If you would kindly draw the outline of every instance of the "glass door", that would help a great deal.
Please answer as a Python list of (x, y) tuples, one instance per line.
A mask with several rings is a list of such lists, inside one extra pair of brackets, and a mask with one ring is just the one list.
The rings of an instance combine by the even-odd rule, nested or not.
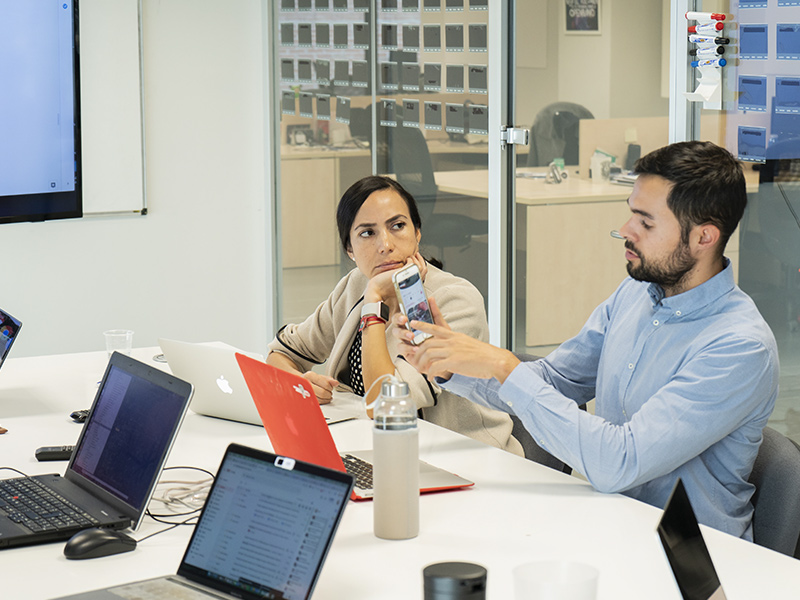
[[(335, 225), (335, 208), (344, 190), (361, 177), (375, 173), (395, 177), (417, 198), (422, 218), (422, 254), (447, 270), (472, 282), (489, 299), (489, 142), (490, 116), (490, 90), (491, 66), (490, 36), (503, 39), (502, 31), (491, 32), (489, 0), (281, 0), (273, 5), (274, 96), (279, 112), (279, 137), (273, 152), (278, 157), (277, 218), (280, 254), (278, 326), (304, 320), (354, 265), (341, 251)], [(495, 18), (493, 27), (503, 25)]]
[(627, 221), (630, 186), (624, 176), (638, 156), (668, 143), (669, 0), (527, 0), (516, 4), (515, 120), (530, 127), (530, 145), (517, 154), (515, 202), (513, 350), (541, 356), (578, 332), (593, 309), (611, 294), (626, 275), (623, 244), (608, 234)]

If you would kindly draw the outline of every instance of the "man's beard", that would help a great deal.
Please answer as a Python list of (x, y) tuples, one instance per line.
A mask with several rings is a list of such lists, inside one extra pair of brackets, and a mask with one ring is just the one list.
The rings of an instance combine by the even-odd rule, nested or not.
[(636, 280), (655, 283), (665, 289), (678, 287), (688, 272), (692, 270), (696, 264), (697, 260), (691, 256), (688, 244), (681, 241), (670, 256), (666, 260), (650, 262), (636, 250), (632, 243), (629, 239), (625, 243), (626, 248), (636, 253), (639, 258), (639, 263), (636, 267), (630, 260), (627, 264), (627, 270), (629, 275)]

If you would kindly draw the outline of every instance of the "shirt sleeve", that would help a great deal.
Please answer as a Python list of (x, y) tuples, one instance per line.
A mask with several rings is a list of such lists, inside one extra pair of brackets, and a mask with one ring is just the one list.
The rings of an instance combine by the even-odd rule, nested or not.
[(670, 382), (653, 395), (629, 421), (618, 425), (580, 410), (574, 402), (557, 391), (528, 365), (520, 365), (497, 391), (495, 402), (504, 403), (508, 410), (515, 412), (541, 446), (583, 474), (597, 490), (608, 492), (624, 491), (673, 471), (740, 427), (745, 421), (768, 410), (766, 401), (774, 392), (776, 380), (769, 351), (759, 341), (741, 340), (724, 340), (706, 349), (677, 372)]

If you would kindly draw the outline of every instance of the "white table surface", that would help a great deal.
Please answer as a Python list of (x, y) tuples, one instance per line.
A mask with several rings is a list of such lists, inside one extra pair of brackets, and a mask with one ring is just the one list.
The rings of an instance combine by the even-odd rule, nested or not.
[[(565, 559), (587, 562), (600, 570), (598, 600), (680, 598), (654, 530), (661, 511), (620, 495), (599, 494), (586, 483), (424, 422), (420, 424), (420, 457), (475, 481), (473, 489), (421, 496), (420, 536), (410, 541), (381, 541), (372, 534), (372, 504), (350, 502), (313, 597), (321, 599), (422, 599), (422, 568), (439, 561), (472, 561), (488, 568), (488, 599), (496, 600), (513, 598), (511, 567), (532, 560)], [(75, 443), (81, 427), (70, 420), (69, 411), (89, 407), (105, 364), (105, 352), (8, 360), (0, 372), (0, 423), (10, 431), (0, 437), (0, 466), (12, 466), (30, 474), (64, 471), (66, 462), (38, 463), (33, 456), (37, 446)], [(0, 550), (0, 596), (4, 599), (43, 599), (175, 572), (192, 529), (186, 525), (144, 541), (131, 553), (83, 561), (68, 561), (63, 555), (63, 543)], [(704, 535), (729, 600), (800, 598), (800, 562), (705, 527)], [(259, 427), (205, 417), (189, 412), (167, 464), (200, 466), (215, 471), (228, 443), (233, 442), (270, 450), (268, 437)], [(366, 419), (332, 425), (331, 430), (340, 450), (371, 448), (370, 422)], [(140, 538), (165, 526), (147, 519), (134, 537)], [(133, 356), (149, 362), (157, 349), (135, 349)], [(15, 476), (11, 471), (0, 471), (0, 477)]]

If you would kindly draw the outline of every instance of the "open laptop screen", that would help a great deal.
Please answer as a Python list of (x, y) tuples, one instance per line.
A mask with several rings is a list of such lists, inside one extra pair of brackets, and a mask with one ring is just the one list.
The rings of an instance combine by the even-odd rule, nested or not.
[(352, 478), (343, 473), (238, 446), (232, 445), (225, 457), (177, 574), (202, 584), (246, 598), (278, 598), (292, 600), (304, 600), (310, 596), (351, 491)]
[(22, 323), (4, 311), (0, 310), (0, 367), (9, 353), (11, 347), (14, 342), (21, 327)]
[(143, 512), (186, 409), (191, 392), (190, 385), (123, 355), (114, 353), (110, 362), (90, 414), (68, 467), (66, 476), (78, 483), (84, 481), (102, 490), (115, 499), (134, 509), (137, 517)]
[(725, 596), (682, 481), (678, 479), (667, 503), (657, 529), (663, 547), (684, 600), (724, 600)]

